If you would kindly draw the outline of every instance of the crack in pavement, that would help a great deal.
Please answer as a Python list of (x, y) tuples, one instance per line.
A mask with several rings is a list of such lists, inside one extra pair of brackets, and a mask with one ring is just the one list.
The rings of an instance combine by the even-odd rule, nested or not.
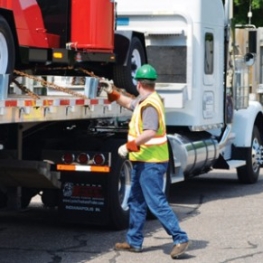
[[(258, 245), (256, 244), (251, 243), (253, 242), (248, 241), (247, 242), (249, 245), (249, 247), (244, 248), (247, 249), (254, 249), (258, 247)], [(228, 248), (224, 248), (227, 249), (242, 249), (239, 247), (226, 247)]]
[(115, 255), (109, 260), (109, 263), (116, 263), (117, 262), (116, 259), (121, 256), (120, 252), (116, 251)]
[(197, 212), (200, 207), (202, 206), (204, 198), (204, 195), (201, 194), (199, 197), (199, 201), (196, 207), (193, 207), (195, 208), (191, 211), (185, 214), (194, 216), (199, 213)]
[(63, 258), (64, 257), (57, 255), (60, 253), (66, 252), (67, 253), (73, 253), (71, 254), (77, 253), (96, 254), (98, 254), (102, 252), (100, 251), (90, 251), (84, 250), (81, 248), (88, 247), (87, 240), (82, 240), (81, 238), (85, 235), (83, 234), (79, 234), (81, 235), (77, 235), (73, 236), (73, 241), (77, 241), (78, 244), (74, 246), (70, 246), (62, 248), (54, 249), (38, 249), (30, 248), (10, 247), (11, 248), (4, 247), (0, 247), (0, 251), (12, 251), (31, 252), (40, 252), (49, 254), (51, 257), (52, 261), (48, 262), (49, 263), (58, 263), (62, 262)]
[(258, 255), (263, 254), (263, 252), (257, 252), (249, 254), (246, 255), (233, 258), (228, 259), (224, 261), (218, 263), (223, 263), (232, 262), (239, 259), (243, 259), (253, 257), (256, 255)]
[[(62, 252), (73, 253), (81, 253), (94, 254), (98, 254), (101, 252), (99, 251), (89, 251), (79, 250), (79, 248), (88, 247), (87, 240), (83, 240), (81, 239), (84, 235), (85, 234), (81, 234), (79, 235), (73, 236), (73, 241), (77, 241), (78, 243), (77, 245), (68, 247), (61, 249), (51, 250), (47, 250), (46, 252), (53, 256), (53, 261), (48, 263), (58, 263), (62, 262), (63, 258), (63, 257), (58, 256), (57, 254)], [(78, 249), (77, 251), (73, 249)]]
[(199, 209), (203, 204), (204, 202), (204, 196), (202, 193), (199, 197), (199, 200), (196, 206), (193, 207), (189, 212), (185, 212), (184, 215), (186, 216), (181, 216), (180, 219), (180, 221), (185, 221), (197, 216), (200, 214)]
[[(263, 254), (263, 252), (254, 252), (256, 253), (252, 253), (237, 257), (228, 259), (224, 261), (220, 262), (221, 263), (233, 262), (234, 261), (239, 259), (243, 259), (253, 257), (253, 256)], [(253, 242), (248, 241), (247, 242), (249, 245), (249, 247), (244, 248), (247, 249), (255, 249), (259, 246), (256, 244), (251, 243)], [(240, 249), (242, 248), (238, 248), (228, 247), (230, 248), (225, 248), (228, 249)], [(244, 249), (243, 247), (242, 249)]]

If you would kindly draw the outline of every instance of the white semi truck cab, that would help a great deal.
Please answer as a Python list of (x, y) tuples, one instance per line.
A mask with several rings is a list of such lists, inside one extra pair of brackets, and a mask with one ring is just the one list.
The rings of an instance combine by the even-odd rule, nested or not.
[[(224, 169), (236, 168), (239, 180), (246, 183), (252, 183), (257, 181), (262, 158), (262, 105), (257, 101), (249, 101), (249, 67), (247, 61), (247, 54), (257, 55), (249, 52), (249, 43), (245, 41), (246, 48), (237, 54), (233, 52), (234, 38), (230, 37), (236, 33), (230, 31), (231, 19), (228, 15), (232, 3), (227, 1), (225, 9), (221, 0), (216, 1), (204, 0), (190, 1), (169, 0), (159, 1), (139, 1), (117, 0), (117, 7), (118, 16), (117, 25), (117, 30), (134, 30), (144, 33), (148, 63), (156, 68), (158, 75), (156, 87), (164, 102), (166, 113), (167, 132), (170, 144), (171, 161), (171, 181), (176, 182), (208, 171), (215, 168)], [(247, 35), (244, 29), (243, 36)]]

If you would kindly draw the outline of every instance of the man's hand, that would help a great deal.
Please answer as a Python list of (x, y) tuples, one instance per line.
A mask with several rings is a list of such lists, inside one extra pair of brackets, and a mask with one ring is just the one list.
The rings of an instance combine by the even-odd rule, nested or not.
[(113, 91), (113, 86), (114, 84), (112, 80), (108, 80), (104, 78), (102, 78), (101, 80), (100, 78), (99, 84), (102, 89), (108, 94), (112, 93)]
[(129, 152), (136, 152), (140, 151), (140, 147), (136, 145), (136, 143), (134, 139), (133, 141), (129, 141), (129, 142), (119, 147), (118, 152), (119, 156), (125, 159), (127, 156)]
[(118, 150), (118, 153), (121, 158), (125, 159), (126, 158), (128, 154), (128, 150), (126, 146), (126, 144), (122, 145), (121, 145)]
[(115, 101), (119, 99), (121, 95), (119, 92), (114, 89), (113, 88), (114, 84), (112, 80), (108, 80), (104, 78), (102, 78), (101, 80), (100, 78), (99, 84), (102, 89), (106, 92), (108, 96), (108, 100), (111, 102)]

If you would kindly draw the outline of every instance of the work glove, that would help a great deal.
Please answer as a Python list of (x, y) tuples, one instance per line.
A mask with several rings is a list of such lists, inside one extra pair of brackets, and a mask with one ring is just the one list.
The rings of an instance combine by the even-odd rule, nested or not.
[(127, 156), (129, 152), (136, 152), (140, 151), (140, 147), (136, 145), (135, 140), (131, 141), (127, 143), (120, 146), (118, 150), (118, 154), (119, 154), (121, 158), (125, 159)]
[(117, 91), (113, 89), (114, 84), (112, 80), (108, 80), (108, 79), (103, 78), (99, 80), (99, 84), (102, 89), (107, 93), (108, 99), (111, 102), (118, 100), (120, 97), (120, 93)]
[(99, 80), (99, 84), (102, 89), (108, 94), (113, 92), (113, 86), (114, 84), (112, 80), (104, 79), (106, 78), (102, 78)]

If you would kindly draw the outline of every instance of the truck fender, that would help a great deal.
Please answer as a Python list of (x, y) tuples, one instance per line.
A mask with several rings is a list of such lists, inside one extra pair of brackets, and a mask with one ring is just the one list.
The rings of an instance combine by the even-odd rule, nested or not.
[[(145, 55), (146, 55), (145, 42), (144, 34), (139, 32), (129, 31), (117, 31), (119, 30), (115, 31), (114, 42), (114, 52), (116, 55), (116, 63), (120, 65), (126, 66), (128, 62), (129, 58), (129, 53), (131, 42), (134, 36), (135, 37), (139, 38), (143, 46)], [(147, 62), (147, 57), (146, 60)]]
[(250, 101), (252, 102), (249, 102), (249, 106), (247, 109), (235, 110), (234, 113), (232, 130), (235, 135), (235, 138), (233, 144), (237, 147), (250, 147), (251, 145), (251, 138), (253, 130), (254, 125), (258, 125), (259, 130), (262, 137), (262, 124), (263, 120), (262, 109), (262, 105), (258, 102), (254, 101)]

